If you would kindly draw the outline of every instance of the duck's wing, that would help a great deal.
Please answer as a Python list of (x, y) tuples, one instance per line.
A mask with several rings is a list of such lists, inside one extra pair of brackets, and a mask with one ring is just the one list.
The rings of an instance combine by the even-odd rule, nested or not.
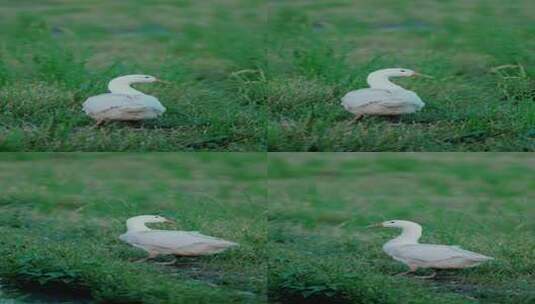
[(156, 97), (149, 95), (142, 95), (143, 97), (142, 102), (146, 107), (150, 107), (160, 112), (162, 112), (166, 111), (166, 109), (159, 101)]
[(129, 243), (146, 247), (161, 248), (159, 249), (172, 250), (202, 244), (209, 244), (224, 247), (230, 247), (238, 244), (232, 242), (217, 238), (204, 235), (197, 232), (177, 231), (153, 230), (152, 231), (148, 231), (132, 233), (127, 233), (128, 236), (124, 237), (125, 241), (129, 242)]
[(465, 250), (457, 246), (436, 245), (430, 244), (415, 244), (413, 245), (403, 245), (396, 248), (394, 255), (402, 258), (421, 261), (424, 262), (438, 262), (455, 258), (462, 258), (477, 261), (482, 261), (494, 259), (471, 251)]
[(166, 110), (154, 96), (140, 94), (138, 95), (131, 95), (110, 93), (108, 94), (102, 94), (88, 98), (83, 104), (83, 109), (85, 113), (89, 115), (91, 114), (104, 112), (116, 108), (134, 109), (151, 108), (161, 112)]
[(397, 96), (391, 92), (386, 90), (378, 89), (367, 88), (349, 92), (342, 99), (342, 105), (349, 111), (354, 108), (364, 107), (365, 106), (376, 103), (391, 102), (395, 102)]
[(399, 99), (403, 100), (407, 103), (409, 103), (417, 107), (417, 108), (421, 108), (425, 106), (425, 104), (421, 99), (415, 92), (408, 90), (399, 90), (391, 92)]

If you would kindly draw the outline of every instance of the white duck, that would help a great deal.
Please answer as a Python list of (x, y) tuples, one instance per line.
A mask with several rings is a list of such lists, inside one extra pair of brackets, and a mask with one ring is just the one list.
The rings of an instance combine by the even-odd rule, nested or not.
[[(418, 241), (422, 234), (422, 227), (418, 224), (410, 221), (400, 220), (391, 220), (370, 226), (371, 227), (401, 228), (402, 232), (400, 236), (387, 242), (383, 247), (383, 250), (394, 259), (407, 265), (410, 270), (400, 274), (405, 274), (416, 271), (419, 268), (448, 269), (459, 269), (477, 266), (486, 261), (493, 260), (494, 258), (477, 253), (462, 249), (458, 246), (454, 246), (427, 244), (420, 244)], [(420, 278), (433, 278), (437, 273), (433, 273), (432, 275)]]
[(384, 115), (388, 116), (404, 114), (416, 112), (425, 106), (424, 102), (420, 99), (416, 93), (405, 89), (389, 81), (389, 77), (404, 77), (421, 76), (431, 78), (431, 76), (420, 74), (408, 69), (398, 68), (392, 68), (390, 69), (384, 69), (373, 72), (368, 76), (367, 81), (370, 88), (361, 89), (349, 92), (342, 99), (342, 106), (348, 111), (356, 115), (353, 121), (357, 121), (365, 115)]
[[(236, 243), (217, 238), (204, 235), (196, 231), (153, 230), (144, 225), (147, 223), (152, 223), (175, 222), (161, 216), (149, 215), (134, 216), (126, 221), (127, 232), (119, 236), (119, 239), (131, 245), (142, 249), (148, 252), (149, 256), (137, 262), (140, 262), (155, 258), (160, 255), (191, 256), (196, 256), (209, 255), (219, 253), (231, 247), (238, 246)], [(166, 264), (173, 264), (176, 259), (171, 262)]]
[(86, 100), (83, 105), (83, 109), (85, 113), (97, 121), (97, 126), (104, 122), (116, 120), (123, 121), (132, 121), (156, 118), (163, 113), (166, 109), (155, 97), (148, 95), (136, 90), (129, 85), (136, 83), (142, 83), (163, 82), (152, 76), (148, 75), (128, 75), (113, 79), (109, 83), (108, 88), (111, 93), (103, 94), (91, 97)]

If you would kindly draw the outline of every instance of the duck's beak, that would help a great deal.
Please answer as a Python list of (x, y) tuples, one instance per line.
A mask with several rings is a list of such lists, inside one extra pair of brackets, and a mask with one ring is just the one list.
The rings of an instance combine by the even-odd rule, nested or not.
[(160, 79), (156, 79), (156, 82), (168, 85), (171, 84), (169, 81), (162, 80)]
[(414, 76), (426, 78), (430, 79), (434, 79), (434, 77), (429, 75), (418, 73), (416, 72), (412, 75)]
[(374, 224), (366, 226), (366, 228), (381, 228), (383, 227), (382, 223), (377, 223), (375, 224)]

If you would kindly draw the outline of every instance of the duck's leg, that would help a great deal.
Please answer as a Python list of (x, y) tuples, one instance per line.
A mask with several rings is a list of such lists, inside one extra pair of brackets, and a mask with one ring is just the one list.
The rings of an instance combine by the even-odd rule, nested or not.
[(158, 255), (158, 253), (156, 252), (149, 252), (149, 255), (146, 257), (142, 259), (135, 261), (135, 263), (139, 263), (147, 261), (147, 260), (156, 258)]
[(98, 121), (97, 119), (97, 123), (96, 121), (95, 127), (97, 127), (97, 128), (102, 126), (106, 121), (103, 119), (99, 119)]
[(407, 265), (409, 266), (409, 270), (408, 271), (396, 274), (396, 276), (401, 276), (416, 272), (418, 268), (417, 266), (413, 265)]
[(422, 276), (415, 276), (415, 278), (422, 279), (429, 279), (434, 278), (437, 274), (437, 272), (436, 271), (432, 271), (434, 272), (430, 275)]
[(175, 256), (173, 256), (173, 260), (168, 262), (156, 262), (156, 264), (163, 265), (171, 265), (175, 264), (177, 260)]
[(356, 114), (355, 117), (347, 124), (351, 125), (356, 123), (364, 117), (364, 114)]
[(401, 115), (388, 115), (390, 116), (386, 116), (387, 120), (392, 123), (400, 123), (401, 121)]

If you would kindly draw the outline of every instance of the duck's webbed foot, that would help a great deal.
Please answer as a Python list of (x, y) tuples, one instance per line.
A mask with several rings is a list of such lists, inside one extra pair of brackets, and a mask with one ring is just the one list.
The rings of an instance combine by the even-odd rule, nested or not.
[(437, 273), (435, 270), (432, 274), (423, 276), (415, 276), (415, 278), (422, 279), (430, 279), (434, 278), (437, 274)]
[[(413, 274), (417, 271), (418, 267), (409, 265), (409, 269), (410, 268), (408, 271), (396, 274), (396, 276), (400, 276), (409, 274)], [(434, 270), (433, 273), (429, 275), (421, 276), (416, 276), (416, 275), (413, 277), (420, 279), (429, 279), (434, 278), (437, 274), (436, 270), (435, 272)]]
[(157, 257), (158, 255), (158, 253), (152, 252), (151, 251), (147, 257), (134, 261), (136, 262), (134, 263), (139, 263), (147, 261), (151, 259), (153, 259)]
[(410, 265), (409, 264), (409, 269), (408, 271), (399, 273), (394, 276), (402, 276), (413, 273), (417, 271), (418, 267)]
[(364, 117), (364, 114), (356, 114), (354, 118), (350, 121), (349, 120), (348, 125), (352, 125), (355, 124)]
[(144, 258), (134, 261), (134, 263), (141, 263), (146, 261), (149, 260), (149, 257), (145, 257), (147, 258)]
[(177, 260), (175, 256), (172, 257), (174, 258), (170, 261), (166, 262), (156, 262), (156, 264), (161, 265), (171, 265), (175, 264)]
[(400, 123), (401, 121), (401, 115), (388, 115), (390, 116), (386, 116), (386, 118), (389, 122), (394, 123)]

